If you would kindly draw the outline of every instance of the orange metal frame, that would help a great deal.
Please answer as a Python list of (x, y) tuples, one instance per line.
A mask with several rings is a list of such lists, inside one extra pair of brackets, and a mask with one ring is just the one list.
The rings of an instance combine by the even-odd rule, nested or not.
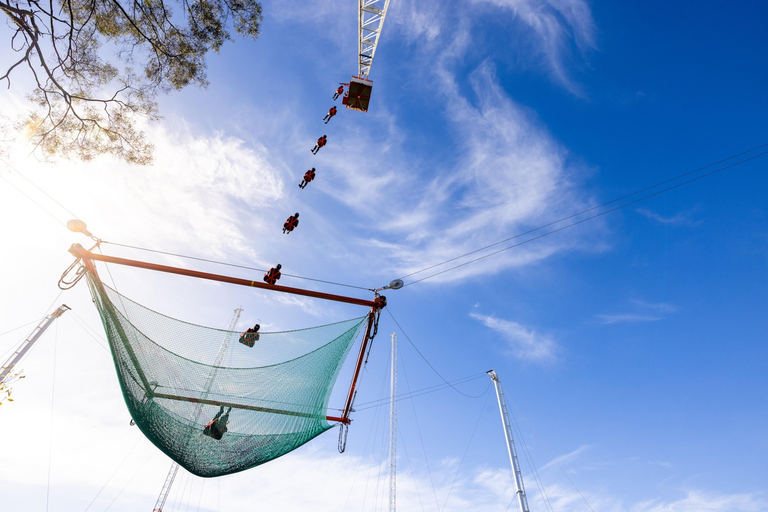
[[(270, 285), (262, 282), (162, 265), (93, 253), (87, 250), (81, 244), (73, 244), (68, 251), (76, 257), (85, 260), (89, 263), (94, 260), (169, 273), (245, 286), (281, 292), (370, 307), (368, 322), (358, 356), (353, 376), (344, 409), (341, 417), (326, 416), (326, 420), (340, 422), (348, 425), (351, 421), (349, 417), (356, 388), (356, 384), (365, 356), (366, 349), (372, 338), (372, 333), (376, 311), (386, 306), (386, 299), (379, 295), (372, 301), (277, 285)], [(192, 399), (184, 398), (189, 401), (196, 401)]]

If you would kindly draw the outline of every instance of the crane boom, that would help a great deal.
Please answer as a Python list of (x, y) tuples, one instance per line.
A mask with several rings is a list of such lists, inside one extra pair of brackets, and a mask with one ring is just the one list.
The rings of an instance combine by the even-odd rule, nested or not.
[(16, 364), (18, 364), (35, 343), (55, 319), (71, 308), (63, 304), (53, 312), (45, 317), (25, 340), (20, 345), (17, 349), (4, 364), (0, 368), (0, 384), (6, 379)]
[(373, 60), (389, 5), (389, 0), (359, 0), (359, 64), (358, 77), (367, 81), (369, 75)]

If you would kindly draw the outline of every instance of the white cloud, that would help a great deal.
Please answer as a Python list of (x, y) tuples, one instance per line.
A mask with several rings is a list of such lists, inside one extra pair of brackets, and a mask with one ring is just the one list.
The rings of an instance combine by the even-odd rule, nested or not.
[(632, 299), (631, 301), (636, 311), (623, 313), (603, 314), (596, 315), (597, 322), (604, 324), (653, 322), (665, 319), (665, 313), (672, 313), (678, 310), (677, 306), (673, 304), (664, 302), (654, 303), (639, 299)]
[(692, 218), (698, 211), (700, 208), (696, 207), (690, 210), (681, 212), (671, 216), (664, 216), (656, 213), (644, 208), (638, 208), (636, 211), (647, 218), (665, 225), (680, 226), (696, 226), (701, 224), (701, 221), (697, 221)]
[(544, 335), (515, 322), (473, 312), (469, 316), (480, 321), (487, 327), (501, 334), (506, 340), (511, 353), (517, 358), (542, 363), (551, 362), (555, 359), (557, 346), (554, 340), (548, 336)]
[(554, 79), (562, 84), (572, 93), (582, 95), (578, 85), (573, 82), (568, 74), (569, 60), (572, 56), (571, 41), (575, 44), (577, 49), (582, 52), (596, 48), (595, 35), (596, 29), (589, 5), (585, 0), (473, 0), (477, 3), (488, 3), (513, 12), (516, 20), (518, 20), (535, 35), (537, 41), (529, 46), (534, 52), (542, 54), (546, 58)]
[(620, 313), (618, 314), (604, 314), (596, 315), (597, 321), (600, 323), (610, 325), (610, 324), (627, 323), (653, 322), (663, 319), (663, 317), (654, 315), (635, 313)]
[(747, 493), (726, 495), (693, 490), (687, 492), (685, 498), (669, 502), (659, 499), (646, 501), (638, 503), (632, 510), (639, 512), (757, 512), (768, 510), (768, 501), (759, 495)]

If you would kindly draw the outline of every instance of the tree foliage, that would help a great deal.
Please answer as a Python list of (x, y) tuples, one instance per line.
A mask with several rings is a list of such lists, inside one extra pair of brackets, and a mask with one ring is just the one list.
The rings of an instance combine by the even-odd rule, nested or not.
[(159, 93), (182, 89), (191, 83), (206, 87), (206, 56), (209, 50), (218, 51), (231, 36), (231, 29), (241, 35), (253, 38), (258, 37), (262, 18), (261, 5), (255, 0), (177, 0), (173, 3), (181, 12), (172, 14), (169, 0), (26, 0), (19, 3), (0, 0), (0, 9), (7, 17), (11, 48), (16, 56), (15, 61), (0, 73), (0, 82), (11, 88), (11, 78), (25, 69), (31, 74), (33, 91), (29, 96), (37, 107), (18, 126), (46, 156), (60, 155), (88, 160), (102, 153), (110, 153), (130, 162), (144, 164), (151, 162), (152, 146), (136, 123), (142, 117), (153, 120), (158, 118), (156, 98)]

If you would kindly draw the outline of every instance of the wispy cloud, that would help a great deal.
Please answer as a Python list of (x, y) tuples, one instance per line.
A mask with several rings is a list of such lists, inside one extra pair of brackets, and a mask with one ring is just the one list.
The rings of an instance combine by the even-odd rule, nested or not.
[[(368, 242), (372, 247), (390, 252), (390, 259), (405, 273), (417, 270), (432, 262), (444, 260), (509, 237), (590, 204), (575, 182), (575, 172), (568, 162), (568, 154), (528, 112), (509, 98), (497, 83), (493, 66), (485, 62), (471, 76), (470, 82), (479, 103), (475, 105), (462, 93), (447, 59), (437, 69), (438, 82), (446, 105), (446, 115), (460, 142), (455, 154), (460, 155), (457, 163), (426, 182), (412, 176), (402, 166), (396, 176), (408, 176), (411, 183), (406, 187), (402, 207), (391, 208), (396, 213), (379, 226), (385, 236)], [(437, 277), (434, 281), (448, 281), (486, 274), (539, 261), (563, 250), (588, 247), (584, 240), (593, 236), (600, 223), (596, 223), (576, 235), (566, 232), (505, 253)]]
[(596, 316), (599, 323), (606, 324), (631, 323), (652, 322), (661, 320), (664, 317), (653, 315), (634, 313), (621, 313), (619, 314), (601, 314)]
[(701, 224), (701, 220), (696, 220), (692, 217), (698, 212), (699, 208), (698, 207), (687, 211), (680, 212), (670, 216), (664, 216), (644, 208), (638, 208), (636, 211), (647, 218), (665, 225), (678, 226), (696, 226)]
[(673, 304), (665, 302), (654, 303), (639, 299), (632, 299), (631, 302), (633, 311), (628, 312), (605, 314), (599, 314), (595, 316), (597, 323), (608, 324), (655, 322), (666, 318), (666, 314), (674, 312), (678, 310), (677, 306)]
[(735, 494), (727, 495), (697, 491), (689, 491), (685, 497), (675, 501), (667, 502), (660, 500), (651, 500), (639, 503), (632, 509), (641, 512), (757, 512), (768, 509), (768, 502), (764, 498), (754, 494)]
[(648, 310), (657, 311), (661, 313), (669, 313), (677, 311), (679, 307), (671, 303), (665, 302), (654, 303), (650, 302), (640, 299), (634, 299), (630, 302), (643, 309)]
[(549, 336), (539, 333), (516, 322), (472, 312), (470, 316), (503, 336), (512, 355), (517, 358), (540, 363), (549, 363), (555, 360), (557, 348), (555, 341)]
[(574, 94), (583, 95), (579, 87), (569, 76), (569, 61), (574, 57), (574, 49), (581, 54), (596, 47), (595, 37), (596, 29), (589, 4), (584, 0), (475, 0), (476, 3), (488, 3), (513, 12), (517, 26), (522, 26), (535, 36), (534, 41), (529, 47), (534, 53), (544, 56), (551, 70), (552, 77)]

